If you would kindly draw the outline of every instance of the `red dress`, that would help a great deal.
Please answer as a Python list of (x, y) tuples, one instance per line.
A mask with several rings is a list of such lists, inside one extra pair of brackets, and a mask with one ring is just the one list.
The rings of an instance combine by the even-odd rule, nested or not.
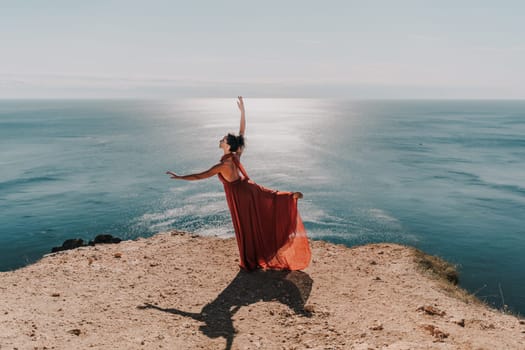
[(221, 158), (221, 162), (231, 157), (234, 163), (244, 176), (230, 183), (219, 172), (218, 176), (224, 186), (227, 202), (230, 210), (240, 255), (240, 266), (247, 270), (252, 270), (257, 268), (270, 269), (301, 270), (307, 267), (310, 261), (311, 253), (306, 232), (297, 208), (297, 199), (293, 199), (293, 193), (272, 190), (259, 185), (250, 180), (238, 157), (235, 153), (228, 153)]

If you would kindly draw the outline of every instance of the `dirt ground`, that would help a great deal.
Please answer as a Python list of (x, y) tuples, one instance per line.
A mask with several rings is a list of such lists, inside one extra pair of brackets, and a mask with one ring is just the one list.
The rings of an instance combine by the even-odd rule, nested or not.
[(525, 321), (490, 308), (421, 268), (421, 257), (411, 248), (394, 244), (376, 244), (349, 248), (320, 241), (311, 241), (313, 260), (305, 271), (259, 271), (248, 273), (239, 270), (237, 245), (234, 240), (200, 236), (173, 231), (145, 239), (81, 248), (52, 254), (36, 263), (16, 271), (0, 273), (0, 349), (317, 349), (525, 349)]

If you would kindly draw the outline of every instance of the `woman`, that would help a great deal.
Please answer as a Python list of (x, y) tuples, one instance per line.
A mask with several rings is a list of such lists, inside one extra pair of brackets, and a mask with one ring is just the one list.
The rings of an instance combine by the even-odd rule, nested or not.
[(203, 172), (182, 176), (170, 171), (166, 172), (172, 179), (193, 180), (201, 180), (217, 174), (223, 184), (235, 231), (240, 255), (240, 265), (242, 269), (253, 270), (258, 268), (269, 269), (302, 270), (308, 266), (311, 254), (305, 229), (297, 209), (297, 200), (303, 196), (300, 192), (285, 192), (272, 190), (256, 184), (250, 179), (240, 161), (241, 156), (244, 149), (245, 119), (245, 112), (243, 100), (239, 95), (237, 104), (241, 113), (240, 129), (238, 137), (232, 134), (225, 135), (219, 142), (219, 146), (224, 152), (220, 162)]

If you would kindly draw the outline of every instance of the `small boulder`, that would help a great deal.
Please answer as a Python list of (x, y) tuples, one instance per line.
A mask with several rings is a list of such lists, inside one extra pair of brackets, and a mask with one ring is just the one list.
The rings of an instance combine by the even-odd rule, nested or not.
[(99, 234), (101, 235), (97, 235), (94, 240), (89, 242), (89, 245), (102, 244), (120, 243), (122, 241), (121, 239), (117, 237), (113, 237), (112, 235), (108, 234)]
[(78, 238), (74, 239), (69, 239), (64, 241), (62, 245), (62, 246), (52, 248), (51, 252), (56, 252), (66, 250), (74, 249), (79, 247), (84, 246), (84, 242), (81, 238)]
[[(60, 251), (74, 249), (79, 247), (86, 246), (83, 240), (84, 239), (77, 238), (73, 239), (68, 239), (63, 242), (62, 246), (57, 247), (53, 247), (51, 251), (52, 253)], [(90, 241), (87, 245), (93, 246), (93, 245), (97, 244), (120, 243), (122, 240), (109, 234), (101, 234), (96, 236), (94, 240)]]
[(82, 333), (80, 329), (72, 329), (68, 331), (68, 333), (78, 336), (80, 336), (81, 332)]
[(444, 311), (442, 311), (435, 307), (430, 305), (426, 305), (428, 306), (421, 306), (415, 311), (424, 311), (426, 314), (434, 316), (434, 315), (443, 316), (447, 313)]

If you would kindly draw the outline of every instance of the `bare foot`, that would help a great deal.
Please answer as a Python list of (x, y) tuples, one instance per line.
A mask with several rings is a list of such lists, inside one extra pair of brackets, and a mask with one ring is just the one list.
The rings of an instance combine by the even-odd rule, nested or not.
[(294, 192), (293, 194), (293, 198), (295, 199), (299, 199), (303, 198), (303, 194), (300, 192)]

